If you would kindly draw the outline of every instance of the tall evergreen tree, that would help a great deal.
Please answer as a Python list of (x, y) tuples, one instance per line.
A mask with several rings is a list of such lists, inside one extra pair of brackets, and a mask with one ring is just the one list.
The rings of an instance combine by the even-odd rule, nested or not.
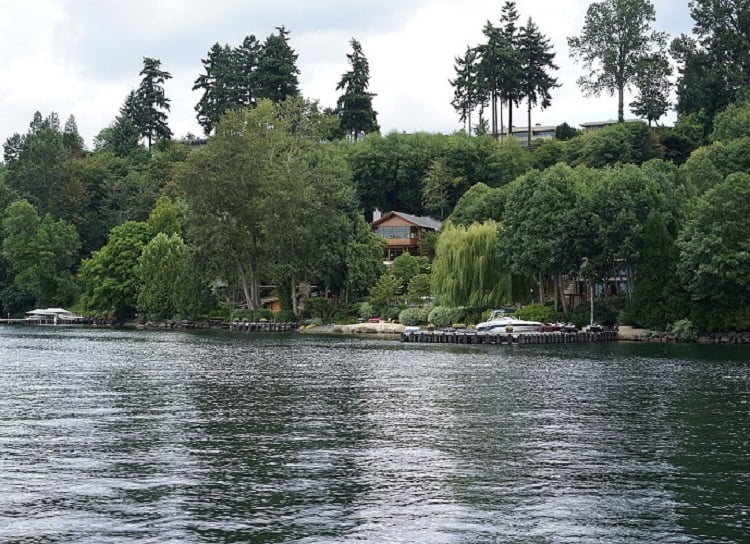
[(74, 116), (70, 115), (66, 121), (63, 132), (63, 143), (70, 151), (73, 158), (80, 158), (84, 148), (84, 142), (78, 131), (76, 120)]
[(289, 46), (289, 31), (283, 27), (277, 27), (278, 34), (272, 34), (267, 37), (260, 52), (256, 76), (257, 90), (257, 99), (266, 98), (278, 104), (288, 97), (298, 95), (298, 77), (299, 71), (296, 65), (298, 54)]
[(501, 11), (500, 26), (496, 26), (488, 21), (482, 30), (487, 42), (476, 47), (476, 51), (479, 57), (477, 72), (477, 90), (482, 103), (487, 102), (491, 109), (491, 123), (493, 136), (497, 136), (503, 130), (502, 105), (508, 103), (508, 134), (512, 128), (512, 110), (514, 105), (518, 105), (521, 98), (521, 71), (519, 55), (519, 30), (516, 23), (519, 17), (514, 0), (507, 0)]
[(520, 87), (528, 105), (527, 111), (528, 119), (527, 146), (531, 147), (531, 114), (532, 106), (538, 105), (543, 109), (551, 104), (550, 89), (559, 86), (556, 79), (550, 75), (549, 71), (559, 69), (554, 63), (555, 54), (548, 38), (541, 33), (536, 25), (530, 17), (527, 23), (520, 31), (519, 44), (519, 52), (521, 70)]
[(459, 115), (460, 122), (465, 124), (467, 134), (472, 135), (472, 114), (475, 108), (480, 105), (481, 100), (478, 85), (478, 54), (476, 49), (467, 47), (464, 57), (455, 57), (454, 68), (456, 72), (456, 78), (449, 81), (454, 90), (454, 97), (451, 104)]
[(378, 131), (379, 127), (376, 118), (376, 114), (372, 106), (372, 99), (376, 94), (367, 91), (369, 84), (369, 63), (362, 51), (361, 44), (355, 39), (351, 39), (352, 52), (346, 55), (351, 69), (343, 75), (335, 90), (344, 91), (337, 103), (342, 128), (349, 138), (356, 140), (360, 134), (365, 134)]
[(236, 104), (245, 107), (255, 107), (259, 98), (258, 93), (257, 73), (259, 65), (259, 61), (262, 50), (262, 45), (253, 34), (245, 37), (241, 45), (233, 50), (233, 64), (232, 79), (234, 100)]
[(235, 96), (233, 85), (235, 77), (234, 72), (233, 54), (229, 45), (221, 46), (216, 42), (210, 49), (206, 58), (201, 61), (204, 67), (205, 73), (199, 76), (195, 81), (192, 90), (204, 90), (201, 98), (195, 107), (198, 122), (203, 128), (206, 135), (210, 134), (224, 112), (228, 109), (236, 106)]
[(170, 109), (170, 100), (165, 96), (164, 85), (165, 81), (172, 78), (171, 73), (161, 70), (161, 61), (153, 58), (143, 57), (143, 68), (139, 74), (143, 76), (140, 85), (128, 102), (128, 109), (141, 136), (146, 138), (150, 150), (153, 140), (167, 139), (171, 138), (172, 132), (167, 123), (167, 113)]
[(507, 0), (501, 11), (501, 21), (503, 25), (500, 29), (503, 41), (506, 45), (503, 49), (503, 78), (501, 86), (501, 96), (508, 108), (508, 121), (507, 134), (511, 136), (513, 125), (513, 107), (518, 105), (522, 96), (522, 63), (520, 58), (519, 29), (517, 25), (519, 17), (515, 0)]
[(624, 95), (626, 87), (634, 84), (640, 60), (655, 48), (659, 50), (666, 43), (666, 34), (650, 30), (655, 18), (655, 10), (650, 0), (602, 0), (589, 5), (581, 35), (568, 38), (568, 44), (573, 58), (583, 63), (584, 68), (588, 73), (578, 79), (577, 83), (584, 90), (585, 94), (599, 96), (604, 90), (611, 95), (616, 93), (618, 98), (618, 121), (624, 121)]
[(479, 45), (476, 49), (479, 59), (477, 71), (477, 91), (481, 102), (487, 102), (490, 108), (491, 133), (495, 138), (500, 132), (498, 117), (499, 111), (498, 107), (501, 97), (503, 74), (503, 60), (506, 55), (507, 44), (505, 44), (499, 28), (487, 21), (482, 32), (486, 39), (485, 43)]

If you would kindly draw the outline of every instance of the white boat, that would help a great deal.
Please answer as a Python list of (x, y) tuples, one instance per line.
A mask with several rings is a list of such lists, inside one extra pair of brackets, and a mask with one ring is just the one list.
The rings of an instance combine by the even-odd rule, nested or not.
[(543, 323), (536, 321), (528, 321), (519, 319), (509, 316), (502, 310), (496, 310), (490, 313), (487, 321), (477, 324), (476, 331), (482, 331), (496, 334), (509, 332), (513, 333), (536, 332), (540, 331), (543, 327)]

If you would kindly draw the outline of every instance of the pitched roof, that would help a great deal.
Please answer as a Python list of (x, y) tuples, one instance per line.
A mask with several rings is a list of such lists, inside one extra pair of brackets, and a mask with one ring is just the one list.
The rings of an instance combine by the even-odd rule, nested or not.
[(398, 216), (408, 222), (420, 227), (422, 227), (437, 231), (441, 230), (442, 223), (439, 221), (430, 217), (422, 217), (395, 211), (392, 211), (385, 214), (379, 219), (372, 222), (372, 226), (375, 227), (394, 216)]

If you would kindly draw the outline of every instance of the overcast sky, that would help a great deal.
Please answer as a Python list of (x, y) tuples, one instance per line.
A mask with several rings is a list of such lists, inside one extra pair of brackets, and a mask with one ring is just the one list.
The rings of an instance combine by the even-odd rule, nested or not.
[[(165, 86), (171, 104), (169, 123), (175, 135), (202, 134), (193, 110), (201, 95), (190, 88), (203, 70), (201, 62), (214, 42), (238, 46), (246, 35), (254, 34), (261, 41), (283, 24), (291, 33), (290, 44), (299, 55), (300, 87), (304, 97), (318, 100), (323, 107), (335, 105), (338, 94), (335, 88), (343, 73), (349, 69), (346, 59), (352, 37), (359, 41), (370, 64), (370, 91), (376, 94), (374, 105), (383, 133), (421, 131), (451, 133), (462, 128), (450, 103), (453, 91), (447, 80), (454, 77), (454, 58), (482, 41), (481, 30), (487, 20), (498, 21), (503, 0), (120, 0), (0, 0), (0, 141), (17, 132), (25, 133), (35, 111), (57, 113), (63, 123), (72, 113), (89, 148), (94, 136), (113, 121), (128, 92), (138, 86), (143, 57), (156, 57), (173, 77)], [(522, 24), (530, 17), (553, 42), (561, 88), (554, 90), (552, 107), (534, 112), (532, 122), (545, 125), (570, 124), (616, 118), (616, 97), (584, 98), (575, 83), (582, 70), (570, 60), (565, 37), (580, 34), (589, 0), (517, 0)], [(686, 0), (654, 0), (657, 18), (655, 28), (674, 35), (691, 32), (692, 24)], [(514, 114), (514, 125), (526, 125), (523, 107)]]

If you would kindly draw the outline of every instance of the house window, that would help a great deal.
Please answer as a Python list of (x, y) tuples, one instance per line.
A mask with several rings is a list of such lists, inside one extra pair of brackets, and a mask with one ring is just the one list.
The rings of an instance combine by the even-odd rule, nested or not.
[(393, 227), (385, 226), (383, 227), (378, 227), (377, 232), (380, 236), (386, 239), (405, 239), (409, 238), (410, 227), (406, 226), (401, 226)]

